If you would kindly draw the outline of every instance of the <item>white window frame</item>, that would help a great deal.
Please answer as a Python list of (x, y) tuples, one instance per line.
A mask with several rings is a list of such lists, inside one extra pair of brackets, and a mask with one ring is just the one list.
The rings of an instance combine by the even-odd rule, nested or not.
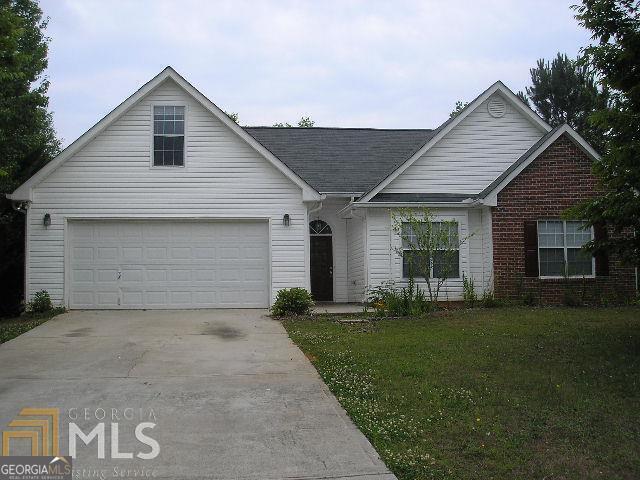
[[(188, 118), (188, 105), (180, 102), (175, 102), (167, 101), (165, 102), (152, 102), (150, 105), (150, 169), (178, 169), (187, 167), (187, 146)], [(154, 128), (154, 113), (155, 107), (163, 106), (184, 107), (184, 132), (182, 136), (184, 137), (183, 146), (183, 165), (154, 165), (154, 153), (155, 155), (154, 142), (155, 137)], [(172, 136), (181, 136), (175, 134)]]
[[(402, 256), (400, 260), (401, 279), (404, 280), (410, 278), (404, 275), (404, 258), (405, 252), (409, 252), (414, 251), (408, 248), (404, 248), (404, 241), (402, 233), (400, 236), (400, 241), (402, 248)], [(458, 269), (457, 276), (453, 277), (447, 277), (445, 281), (454, 280), (458, 280), (462, 277), (461, 272), (461, 253), (460, 244), (458, 244), (456, 248), (452, 248), (452, 250), (457, 250), (458, 254)], [(460, 238), (460, 222), (457, 220), (434, 220), (434, 224), (438, 223), (441, 224), (455, 222), (456, 226), (458, 239)], [(438, 278), (433, 276), (433, 268), (434, 258), (429, 258), (429, 271), (430, 279)], [(415, 280), (424, 279), (422, 276), (415, 276)], [(402, 222), (402, 225), (410, 223), (408, 222)], [(438, 249), (434, 250), (438, 252)]]
[[(595, 256), (591, 258), (592, 265), (591, 269), (592, 273), (589, 275), (568, 275), (568, 260), (567, 249), (579, 249), (575, 247), (567, 247), (566, 234), (566, 226), (567, 222), (586, 222), (583, 220), (570, 220), (548, 219), (537, 220), (537, 237), (536, 241), (537, 245), (538, 269), (540, 279), (585, 278), (595, 278)], [(550, 247), (541, 247), (539, 237), (540, 222), (561, 222), (563, 230), (563, 245), (562, 247), (564, 255), (564, 267), (566, 276), (557, 276), (541, 275), (540, 249), (558, 249), (562, 248), (558, 246)], [(590, 228), (591, 240), (594, 240), (594, 229), (592, 225)]]

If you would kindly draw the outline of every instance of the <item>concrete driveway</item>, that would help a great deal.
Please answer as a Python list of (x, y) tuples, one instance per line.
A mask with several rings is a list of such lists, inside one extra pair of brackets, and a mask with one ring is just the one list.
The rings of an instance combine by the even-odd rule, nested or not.
[[(122, 477), (258, 479), (308, 478), (364, 480), (394, 479), (364, 436), (353, 425), (300, 350), (290, 340), (280, 324), (264, 316), (263, 310), (203, 310), (195, 311), (75, 311), (58, 317), (0, 347), (0, 430), (20, 430), (7, 425), (26, 407), (55, 407), (60, 409), (60, 454), (69, 454), (68, 429), (71, 422), (86, 434), (105, 423), (105, 459), (98, 459), (98, 438), (86, 445), (78, 439), (73, 478), (107, 478)], [(134, 430), (141, 421), (153, 423), (141, 432), (159, 443), (160, 452), (155, 459), (141, 459), (135, 455), (153, 452), (150, 442), (136, 437)], [(11, 454), (26, 454), (27, 440), (13, 440)], [(114, 458), (129, 453), (133, 458)]]

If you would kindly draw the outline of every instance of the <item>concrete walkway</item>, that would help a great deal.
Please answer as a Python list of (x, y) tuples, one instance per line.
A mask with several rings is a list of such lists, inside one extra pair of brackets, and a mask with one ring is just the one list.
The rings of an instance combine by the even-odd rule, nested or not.
[(318, 302), (313, 309), (313, 313), (317, 314), (326, 313), (332, 314), (353, 313), (363, 313), (363, 304), (359, 303), (344, 303), (322, 302)]
[[(12, 430), (8, 425), (24, 407), (55, 407), (60, 409), (60, 454), (69, 454), (68, 425), (73, 421), (85, 433), (105, 421), (105, 459), (99, 461), (97, 439), (86, 446), (78, 439), (78, 454), (73, 466), (78, 478), (114, 478), (114, 471), (128, 479), (145, 472), (157, 478), (276, 479), (286, 478), (372, 480), (395, 480), (364, 436), (354, 426), (299, 349), (292, 344), (282, 326), (257, 310), (203, 310), (195, 311), (75, 311), (60, 316), (0, 347), (0, 430)], [(156, 458), (144, 460), (135, 455), (149, 453), (152, 447), (135, 438), (134, 429), (142, 421), (156, 424), (142, 433), (158, 441), (160, 452)], [(16, 440), (11, 449), (11, 454), (28, 454), (26, 440)], [(133, 454), (133, 459), (114, 459), (114, 454)], [(114, 451), (114, 423), (118, 423), (117, 445)]]

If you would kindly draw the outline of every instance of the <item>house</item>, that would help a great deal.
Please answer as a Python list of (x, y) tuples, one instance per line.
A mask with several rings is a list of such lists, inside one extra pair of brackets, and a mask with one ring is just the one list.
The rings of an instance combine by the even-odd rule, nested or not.
[(478, 293), (493, 291), (501, 297), (515, 297), (530, 289), (548, 302), (559, 302), (563, 284), (574, 284), (594, 295), (633, 293), (636, 272), (613, 259), (592, 258), (579, 250), (580, 245), (607, 229), (581, 229), (582, 223), (562, 220), (561, 211), (597, 191), (589, 166), (599, 155), (568, 125), (552, 129), (499, 81), (487, 89), (459, 114), (435, 129), (389, 130), (346, 128), (242, 128), (169, 66), (90, 129), (8, 197), (26, 214), (26, 297), (47, 289), (55, 303), (74, 309), (137, 308), (268, 307), (280, 289), (297, 286), (310, 289), (318, 301), (362, 302), (368, 288), (393, 279), (399, 286), (406, 282), (407, 265), (396, 251), (403, 241), (392, 229), (391, 211), (399, 207), (428, 206), (440, 220), (454, 221), (460, 238), (469, 238), (459, 247), (457, 267), (445, 282), (442, 299), (461, 299), (464, 275), (473, 280)]

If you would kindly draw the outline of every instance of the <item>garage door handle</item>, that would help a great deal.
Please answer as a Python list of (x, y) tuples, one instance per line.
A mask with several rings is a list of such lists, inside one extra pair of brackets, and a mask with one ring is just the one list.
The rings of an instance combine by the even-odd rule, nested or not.
[(120, 271), (118, 271), (117, 275), (117, 279), (120, 280), (122, 276), (122, 272)]

